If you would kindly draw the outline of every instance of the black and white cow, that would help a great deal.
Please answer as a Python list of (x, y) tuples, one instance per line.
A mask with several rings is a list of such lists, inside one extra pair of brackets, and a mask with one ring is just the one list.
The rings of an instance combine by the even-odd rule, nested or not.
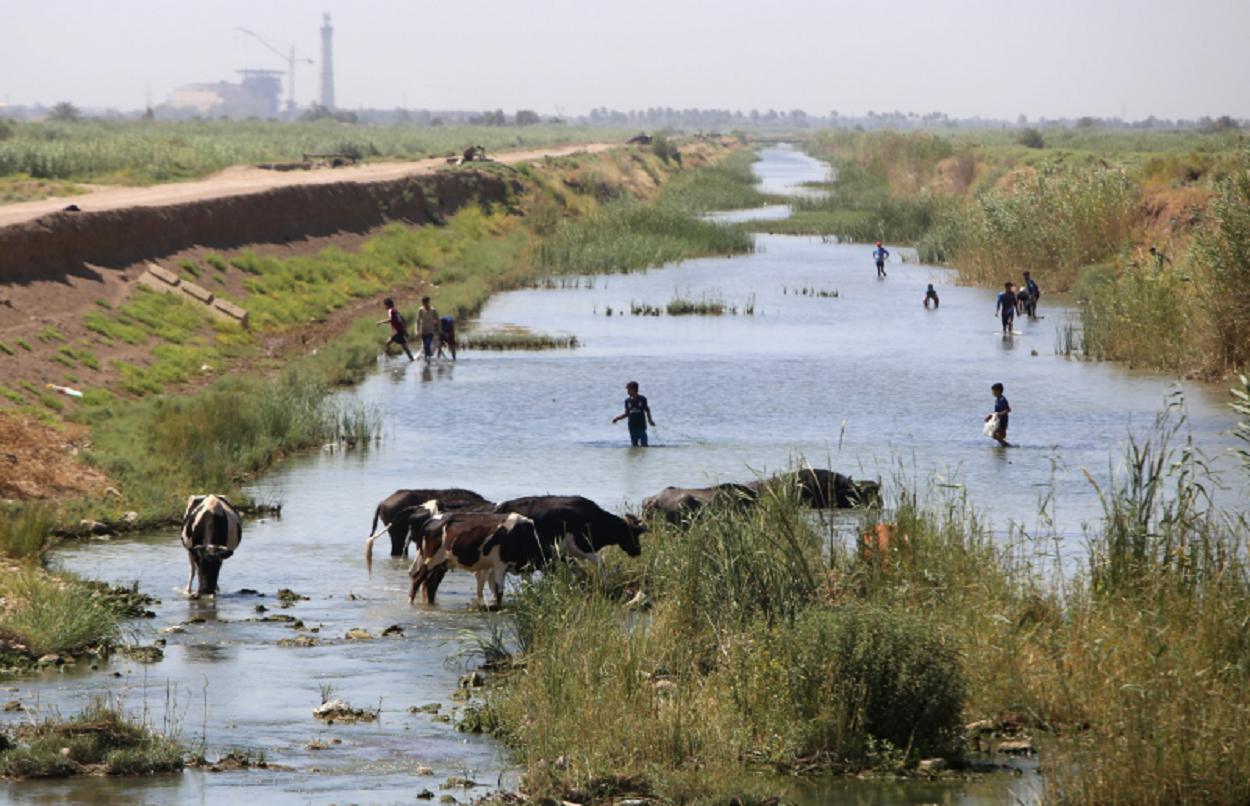
[(391, 557), (405, 556), (409, 531), (406, 515), (431, 500), (437, 499), (440, 503), (440, 510), (459, 510), (468, 508), (485, 510), (493, 505), (474, 491), (457, 488), (398, 490), (376, 506), (370, 535), (377, 535), (379, 520), (391, 539)]
[(623, 518), (604, 510), (592, 501), (580, 496), (530, 496), (503, 502), (495, 506), (496, 513), (517, 513), (533, 520), (539, 536), (547, 544), (556, 546), (561, 554), (595, 562), (598, 571), (602, 571), (603, 561), (598, 552), (609, 546), (616, 545), (631, 557), (639, 556), (642, 550), (639, 537), (647, 528), (633, 515), (628, 514)]
[(519, 514), (469, 513), (460, 512), (434, 516), (426, 522), (417, 541), (419, 546), (416, 558), (410, 570), (411, 586), (409, 602), (413, 603), (419, 590), (424, 584), (426, 602), (433, 605), (438, 586), (448, 569), (459, 568), (474, 572), (477, 579), (477, 599), (482, 602), (485, 583), (490, 583), (497, 608), (502, 604), (504, 578), (509, 571), (515, 572), (539, 560), (543, 552), (533, 521)]
[[(181, 540), (189, 555), (190, 571), (186, 592), (192, 596), (215, 596), (218, 588), (218, 578), (222, 563), (233, 555), (241, 540), (241, 516), (224, 496), (210, 495), (190, 496), (184, 517), (181, 533)], [(191, 594), (191, 586), (197, 574), (201, 577), (198, 592)]]

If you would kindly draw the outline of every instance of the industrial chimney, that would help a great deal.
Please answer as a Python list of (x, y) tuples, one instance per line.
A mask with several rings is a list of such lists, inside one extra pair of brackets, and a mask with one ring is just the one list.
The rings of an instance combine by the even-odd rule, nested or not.
[(332, 41), (333, 29), (330, 23), (330, 15), (327, 11), (324, 15), (324, 26), (320, 29), (322, 40), (322, 65), (320, 95), (320, 104), (328, 109), (335, 109), (335, 96), (333, 72), (332, 47)]

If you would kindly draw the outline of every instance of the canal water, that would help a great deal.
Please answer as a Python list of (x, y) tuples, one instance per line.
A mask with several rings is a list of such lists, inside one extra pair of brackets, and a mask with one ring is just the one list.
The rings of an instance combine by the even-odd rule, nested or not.
[[(1056, 333), (1072, 313), (1064, 299), (1044, 294), (1039, 319), (1018, 321), (1019, 336), (1001, 337), (992, 291), (958, 286), (943, 268), (892, 260), (879, 280), (867, 246), (761, 234), (752, 255), (698, 260), (629, 275), (579, 278), (562, 288), (522, 290), (494, 297), (473, 327), (577, 335), (578, 349), (529, 353), (461, 353), (461, 361), (424, 365), (391, 358), (350, 394), (384, 413), (384, 440), (368, 450), (326, 450), (287, 461), (255, 486), (255, 496), (283, 503), (282, 517), (248, 521), (239, 553), (225, 564), (217, 601), (189, 601), (174, 590), (186, 582), (186, 557), (173, 531), (61, 545), (53, 562), (93, 578), (130, 584), (159, 598), (154, 618), (130, 624), (138, 640), (165, 638), (165, 661), (148, 665), (117, 658), (93, 672), (84, 665), (14, 682), (28, 715), (4, 713), (6, 723), (48, 710), (72, 713), (101, 692), (181, 725), (183, 739), (205, 742), (209, 757), (234, 749), (263, 750), (269, 761), (297, 771), (195, 772), (144, 779), (4, 784), (0, 797), (28, 803), (395, 803), (459, 775), (486, 785), (458, 795), (461, 801), (515, 781), (504, 747), (407, 708), (438, 702), (446, 716), (462, 669), (448, 659), (486, 617), (467, 609), (474, 588), (469, 574), (450, 574), (434, 607), (406, 605), (406, 564), (383, 558), (366, 572), (362, 550), (375, 504), (398, 488), (464, 486), (495, 500), (530, 494), (581, 494), (610, 509), (633, 507), (662, 488), (748, 480), (806, 463), (884, 481), (888, 497), (902, 488), (933, 496), (961, 490), (1001, 534), (1021, 529), (1074, 558), (1082, 551), (1082, 528), (1100, 514), (1086, 471), (1103, 484), (1128, 433), (1148, 428), (1171, 394), (1182, 391), (1194, 441), (1230, 471), (1226, 500), (1239, 504), (1242, 484), (1226, 454), (1234, 421), (1222, 390), (1056, 355)], [(1037, 778), (1026, 771), (949, 785), (833, 781), (792, 792), (806, 804), (995, 803), (1035, 799)], [(788, 148), (767, 150), (755, 168), (770, 191), (827, 178), (828, 167)], [(615, 424), (629, 379), (638, 381), (655, 415), (650, 449), (631, 449), (624, 423)], [(1003, 382), (1013, 410), (1008, 449), (1000, 448), (980, 431), (994, 382)], [(311, 716), (326, 690), (359, 708), (381, 708), (375, 723), (327, 726)], [(632, 316), (633, 305), (663, 306), (676, 298), (723, 303), (732, 311), (720, 316)], [(276, 641), (299, 634), (285, 622), (254, 621), (279, 613), (299, 618), (322, 643), (308, 648), (278, 647)], [(376, 636), (393, 624), (404, 634), (349, 642), (346, 630), (361, 627)], [(310, 597), (283, 610), (273, 596), (282, 587)], [(928, 282), (941, 294), (941, 308), (928, 311), (920, 304)], [(730, 216), (781, 216), (784, 206)]]

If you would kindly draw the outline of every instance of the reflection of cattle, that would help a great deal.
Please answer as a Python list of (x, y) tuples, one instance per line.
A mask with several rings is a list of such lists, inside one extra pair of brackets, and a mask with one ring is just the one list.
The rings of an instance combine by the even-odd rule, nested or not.
[[(218, 576), (223, 561), (231, 557), (241, 541), (241, 519), (239, 514), (224, 496), (212, 495), (190, 496), (184, 516), (181, 537), (182, 544), (187, 549), (190, 563), (190, 574), (187, 585), (187, 594), (194, 596), (215, 596), (218, 586)], [(198, 593), (191, 594), (191, 586), (197, 574), (200, 578)]]
[(457, 510), (490, 506), (490, 502), (475, 492), (456, 488), (437, 489), (399, 490), (384, 500), (376, 507), (371, 534), (377, 534), (379, 520), (391, 537), (391, 556), (396, 557), (406, 555), (406, 539), (409, 533), (408, 515), (426, 502), (435, 499), (439, 501), (441, 510)]
[(426, 584), (426, 601), (432, 604), (442, 577), (449, 568), (460, 568), (476, 573), (478, 601), (482, 601), (484, 584), (490, 581), (497, 608), (502, 602), (504, 577), (510, 571), (515, 571), (541, 560), (542, 553), (533, 521), (518, 514), (453, 513), (434, 517), (427, 521), (418, 537), (419, 545), (417, 556), (410, 571), (411, 583), (409, 602), (413, 602), (420, 587)]
[(678, 525), (705, 507), (715, 503), (733, 506), (754, 502), (757, 492), (744, 484), (721, 484), (708, 488), (685, 488), (669, 487), (657, 494), (643, 499), (642, 506), (644, 518), (661, 517), (673, 525)]
[(816, 508), (847, 508), (870, 505), (878, 498), (880, 485), (874, 481), (854, 481), (845, 475), (824, 469), (805, 468), (796, 472), (784, 474), (748, 485), (761, 493), (766, 489), (782, 490), (794, 487), (802, 501)]
[(603, 563), (599, 553), (602, 549), (616, 544), (629, 556), (639, 556), (641, 552), (640, 536), (647, 528), (632, 515), (627, 515), (623, 518), (605, 511), (592, 501), (580, 496), (532, 496), (505, 501), (495, 506), (498, 513), (517, 513), (533, 520), (539, 535), (545, 544), (556, 546), (561, 554), (592, 560), (601, 571)]

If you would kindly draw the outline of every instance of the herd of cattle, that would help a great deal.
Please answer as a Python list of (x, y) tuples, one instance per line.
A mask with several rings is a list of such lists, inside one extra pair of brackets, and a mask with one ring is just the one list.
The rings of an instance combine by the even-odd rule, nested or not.
[[(411, 570), (410, 604), (421, 590), (427, 603), (433, 603), (439, 586), (447, 571), (457, 568), (475, 573), (479, 602), (489, 582), (496, 606), (501, 605), (505, 575), (534, 571), (558, 556), (593, 562), (602, 569), (601, 550), (615, 545), (630, 556), (640, 556), (646, 524), (633, 515), (617, 516), (582, 496), (532, 496), (496, 503), (465, 489), (399, 490), (376, 506), (371, 535), (366, 542), (366, 560), (371, 564), (372, 544), (384, 534), (390, 536), (392, 557), (406, 556), (409, 543), (418, 546)], [(859, 481), (828, 470), (810, 468), (746, 484), (725, 484), (699, 489), (668, 488), (643, 500), (643, 519), (661, 518), (678, 525), (702, 508), (718, 500), (729, 506), (749, 506), (766, 494), (794, 494), (813, 508), (845, 508), (869, 504), (880, 494), (878, 482)], [(241, 537), (240, 516), (223, 496), (192, 496), (183, 520), (182, 541), (190, 556), (192, 580), (200, 574), (199, 595), (215, 595), (221, 562), (233, 554)]]

